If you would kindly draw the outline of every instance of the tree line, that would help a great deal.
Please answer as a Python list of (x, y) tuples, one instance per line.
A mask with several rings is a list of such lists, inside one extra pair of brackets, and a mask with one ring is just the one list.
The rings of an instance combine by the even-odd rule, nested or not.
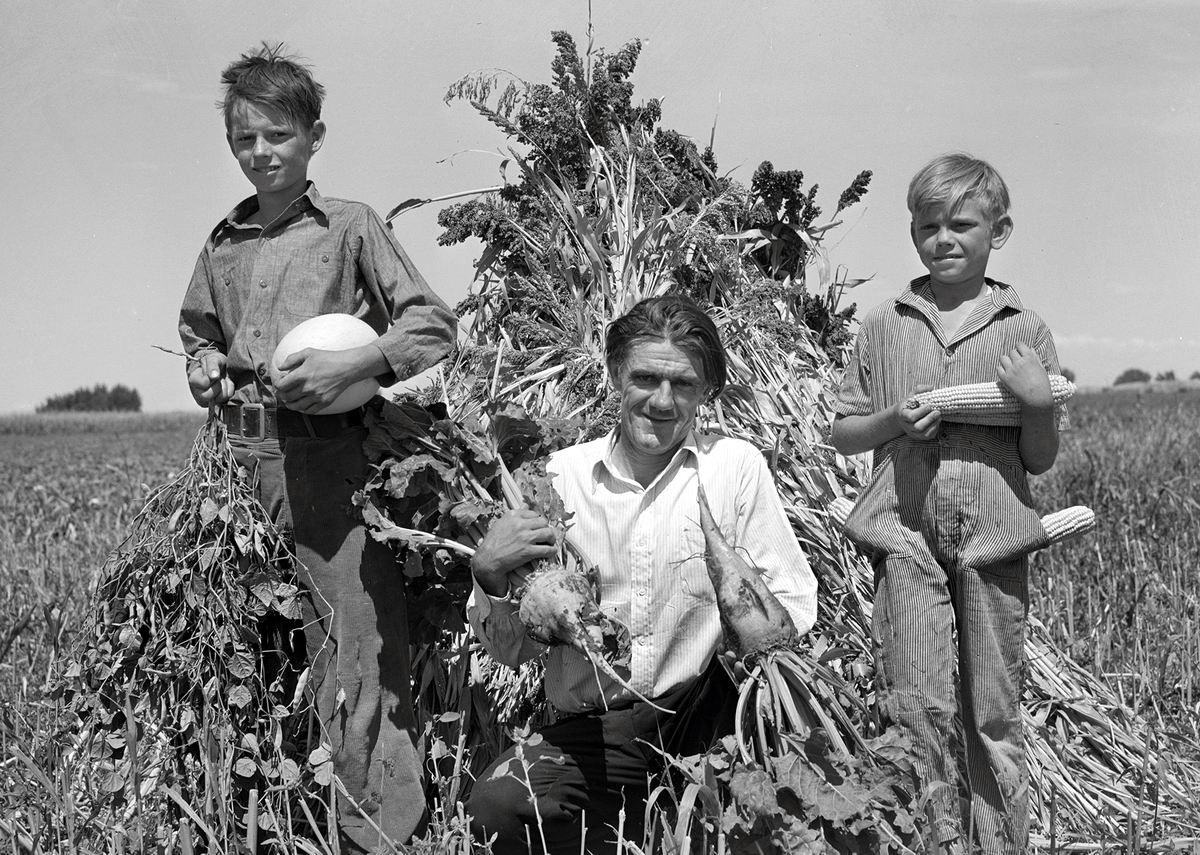
[[(1120, 374), (1115, 380), (1113, 385), (1120, 385), (1130, 383), (1135, 383), (1155, 381), (1174, 381), (1178, 379), (1174, 370), (1160, 372), (1153, 376), (1148, 372), (1138, 368), (1129, 368)], [(1200, 380), (1200, 370), (1193, 372), (1188, 379), (1193, 381)]]
[(110, 389), (105, 385), (97, 385), (91, 388), (83, 387), (69, 393), (50, 397), (35, 410), (39, 413), (62, 412), (102, 412), (109, 411), (140, 412), (142, 404), (140, 394), (135, 389), (119, 384)]

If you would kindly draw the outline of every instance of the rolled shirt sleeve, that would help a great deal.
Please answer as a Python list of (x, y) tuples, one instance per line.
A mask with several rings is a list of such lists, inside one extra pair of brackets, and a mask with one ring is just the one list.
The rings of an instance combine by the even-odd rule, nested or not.
[(495, 597), (485, 592), (476, 581), (466, 607), (468, 621), (489, 652), (496, 660), (513, 669), (543, 651), (547, 648), (530, 638), (518, 614), (517, 605), (510, 590), (504, 597)]
[(213, 279), (208, 252), (202, 252), (196, 262), (192, 277), (186, 290), (180, 314), (179, 333), (186, 353), (194, 359), (199, 359), (206, 353), (214, 352), (227, 353), (228, 347), (212, 291)]
[(367, 209), (359, 239), (358, 268), (367, 286), (391, 319), (391, 325), (376, 342), (392, 370), (392, 376), (379, 378), (383, 386), (409, 378), (434, 365), (448, 355), (454, 343), (457, 319), (442, 300), (436, 296), (387, 226), (374, 211)]

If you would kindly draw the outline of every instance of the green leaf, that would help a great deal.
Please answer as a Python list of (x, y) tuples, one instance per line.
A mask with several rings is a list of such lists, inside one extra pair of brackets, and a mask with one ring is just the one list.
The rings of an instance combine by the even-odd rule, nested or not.
[(403, 572), (406, 577), (413, 579), (419, 578), (423, 576), (425, 572), (423, 557), (416, 549), (411, 548), (406, 551), (403, 564)]
[(334, 773), (331, 752), (328, 746), (322, 745), (310, 752), (308, 759), (308, 766), (313, 769), (315, 783), (321, 786), (327, 786), (332, 782)]
[(818, 771), (813, 768), (807, 758), (798, 754), (789, 754), (777, 759), (774, 764), (774, 774), (780, 785), (792, 791), (800, 800), (804, 806), (818, 816), (836, 824), (852, 819), (869, 810), (868, 794), (860, 792), (849, 781), (835, 787)]
[(464, 531), (497, 513), (497, 507), (478, 500), (463, 500), (449, 505), (449, 513), (460, 531)]
[(243, 685), (236, 685), (229, 689), (226, 698), (228, 704), (233, 707), (241, 709), (248, 706), (252, 701), (252, 696), (248, 688)]
[(220, 509), (216, 502), (210, 497), (205, 497), (202, 503), (199, 511), (199, 515), (204, 525), (210, 525), (218, 516)]
[(127, 781), (128, 769), (125, 763), (117, 766), (104, 775), (101, 781), (101, 789), (107, 793), (114, 793), (124, 788)]
[(435, 494), (439, 494), (447, 482), (452, 482), (454, 473), (452, 467), (428, 454), (418, 454), (393, 463), (388, 469), (388, 477), (384, 487), (387, 495), (399, 499)]

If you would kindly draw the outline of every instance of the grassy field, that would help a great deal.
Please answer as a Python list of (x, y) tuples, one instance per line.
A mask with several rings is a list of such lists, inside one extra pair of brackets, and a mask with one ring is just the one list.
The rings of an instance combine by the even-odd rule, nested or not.
[[(1033, 612), (1077, 662), (1109, 683), (1130, 708), (1145, 716), (1159, 732), (1187, 743), (1200, 741), (1200, 646), (1196, 616), (1200, 595), (1196, 561), (1200, 554), (1200, 432), (1200, 392), (1170, 394), (1087, 394), (1072, 403), (1073, 430), (1065, 436), (1057, 467), (1034, 483), (1035, 496), (1043, 512), (1080, 503), (1093, 507), (1101, 520), (1097, 533), (1051, 549), (1035, 557)], [(108, 553), (119, 544), (151, 487), (165, 482), (184, 462), (203, 417), (199, 413), (165, 416), (12, 417), (0, 420), (0, 708), (0, 817), (8, 816), (35, 791), (42, 799), (66, 792), (45, 754), (37, 756), (35, 736), (54, 726), (55, 707), (40, 694), (55, 655), (66, 648), (84, 616), (93, 579)], [(10, 849), (0, 824), (0, 849), (21, 852), (15, 842)]]
[(1084, 395), (1072, 403), (1072, 431), (1065, 435), (1056, 467), (1034, 483), (1035, 498), (1044, 511), (1080, 504), (1093, 508), (1100, 524), (1096, 534), (1046, 550), (1035, 558), (1034, 609), (1061, 647), (1083, 666), (1105, 677), (1130, 707), (1194, 740), (1200, 737), (1200, 641), (1197, 618), (1200, 601), (1200, 438), (1200, 392), (1138, 393), (1119, 391)]
[(122, 538), (150, 488), (167, 480), (184, 463), (203, 414), (170, 415), (106, 414), (9, 417), (0, 421), (0, 557), (0, 697), (22, 698), (45, 677), (49, 657), (59, 649), (84, 607), (93, 575)]

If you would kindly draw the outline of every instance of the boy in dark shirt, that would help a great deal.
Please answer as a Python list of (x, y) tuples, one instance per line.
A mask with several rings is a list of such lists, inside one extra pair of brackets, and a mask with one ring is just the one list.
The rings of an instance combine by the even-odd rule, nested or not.
[[(224, 119), (229, 147), (255, 191), (213, 229), (198, 260), (181, 309), (179, 329), (188, 358), (188, 382), (196, 403), (216, 409), (227, 426), (237, 460), (258, 475), (260, 499), (280, 527), (292, 532), (310, 598), (303, 634), (318, 713), (332, 751), (334, 769), (357, 806), (340, 801), (338, 821), (346, 849), (369, 851), (381, 842), (373, 822), (392, 841), (404, 842), (422, 821), (425, 809), (411, 695), (404, 587), (389, 550), (373, 541), (349, 512), (351, 494), (367, 477), (362, 409), (330, 415), (316, 415), (352, 384), (372, 376), (385, 386), (418, 373), (447, 356), (456, 336), (456, 318), (428, 286), (377, 214), (364, 204), (321, 196), (308, 178), (308, 165), (326, 137), (320, 113), (324, 91), (302, 64), (266, 45), (230, 64), (222, 73)], [(353, 314), (373, 327), (380, 338), (364, 346), (340, 351), (300, 350), (273, 371), (271, 361), (279, 340), (299, 322), (327, 313)]]

